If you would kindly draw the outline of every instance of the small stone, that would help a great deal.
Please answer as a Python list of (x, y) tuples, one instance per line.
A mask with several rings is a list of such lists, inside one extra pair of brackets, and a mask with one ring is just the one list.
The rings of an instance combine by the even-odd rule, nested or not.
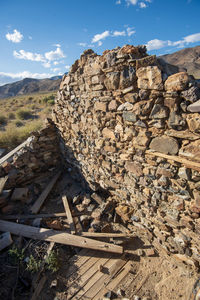
[(150, 249), (146, 249), (145, 252), (146, 256), (155, 256), (155, 250), (152, 248), (148, 248)]
[(142, 165), (138, 162), (136, 162), (126, 161), (125, 165), (125, 169), (129, 172), (130, 172), (136, 175), (137, 176), (143, 176), (143, 174)]
[(109, 104), (108, 106), (108, 110), (115, 111), (116, 110), (118, 105), (116, 100), (112, 100)]
[(195, 101), (199, 102), (196, 100), (200, 99), (200, 88), (198, 87), (192, 86), (192, 87), (187, 90), (186, 90), (182, 92), (181, 91), (181, 96), (186, 100), (191, 102), (192, 103), (197, 102)]
[(187, 168), (183, 167), (181, 167), (180, 169), (179, 167), (178, 175), (179, 177), (185, 179), (190, 180), (191, 174), (191, 170)]
[(176, 139), (167, 136), (163, 136), (161, 137), (157, 137), (152, 140), (150, 144), (150, 149), (154, 150), (155, 151), (163, 153), (172, 155), (176, 155), (178, 153), (179, 149), (179, 145)]
[(57, 287), (58, 281), (57, 283), (57, 279), (56, 279), (52, 281), (50, 285), (50, 288), (55, 287)]
[(101, 102), (97, 101), (96, 103), (95, 101), (94, 108), (96, 111), (101, 111), (106, 112), (107, 108), (107, 104), (105, 102)]
[(124, 111), (123, 114), (123, 118), (125, 121), (132, 122), (136, 122), (137, 120), (137, 115), (135, 113)]
[(116, 109), (119, 111), (126, 110), (124, 111), (129, 111), (133, 109), (133, 104), (129, 103), (130, 102), (126, 102), (122, 104)]
[(106, 138), (113, 140), (115, 140), (115, 136), (112, 130), (108, 129), (109, 128), (104, 128), (102, 131), (103, 136)]
[(37, 218), (33, 220), (32, 225), (32, 226), (36, 227), (40, 227), (42, 219), (43, 218)]
[(160, 104), (155, 104), (153, 108), (149, 117), (152, 119), (160, 119), (167, 118), (168, 116), (168, 109), (162, 105)]
[(194, 103), (188, 106), (187, 109), (189, 112), (200, 112), (200, 100), (199, 100)]

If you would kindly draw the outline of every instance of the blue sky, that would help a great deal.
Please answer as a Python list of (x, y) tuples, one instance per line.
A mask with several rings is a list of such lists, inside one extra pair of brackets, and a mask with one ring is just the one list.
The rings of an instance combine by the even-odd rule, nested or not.
[(85, 49), (91, 48), (100, 55), (105, 50), (128, 44), (136, 45), (141, 44), (147, 45), (149, 54), (162, 54), (171, 53), (186, 47), (192, 47), (200, 44), (200, 0), (72, 0), (0, 0), (0, 84), (21, 79), (25, 77), (43, 78), (61, 74), (69, 70), (70, 65), (78, 58)]

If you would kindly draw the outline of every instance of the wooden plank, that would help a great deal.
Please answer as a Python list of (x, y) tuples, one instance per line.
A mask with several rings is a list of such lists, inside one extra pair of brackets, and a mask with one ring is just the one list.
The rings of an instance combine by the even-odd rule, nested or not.
[(135, 236), (135, 234), (118, 233), (105, 233), (89, 232), (82, 232), (78, 235), (82, 236), (89, 237), (93, 238), (91, 237), (100, 238), (116, 238), (131, 237)]
[(8, 231), (12, 233), (17, 235), (21, 235), (29, 238), (42, 240), (51, 241), (62, 244), (69, 245), (77, 247), (93, 249), (108, 252), (119, 253), (123, 254), (123, 247), (91, 239), (66, 233), (62, 231), (58, 231), (51, 229), (42, 228), (38, 228), (26, 225), (19, 224), (2, 220), (0, 220), (0, 231)]
[(113, 280), (112, 278), (111, 280), (106, 286), (104, 285), (102, 289), (95, 295), (93, 299), (95, 300), (99, 300), (99, 299), (103, 298), (103, 297), (107, 292), (112, 291), (116, 288), (119, 284), (127, 275), (131, 269), (131, 261), (128, 261), (125, 266), (124, 266), (122, 271), (118, 274), (116, 276)]
[[(8, 220), (23, 219), (27, 219), (44, 218), (53, 218), (66, 217), (66, 213), (65, 212), (63, 213), (49, 213), (43, 214), (33, 214), (15, 215), (0, 215), (0, 219)], [(91, 215), (91, 213), (83, 213), (75, 212), (71, 215), (77, 217), (83, 215)]]
[(7, 247), (13, 243), (12, 236), (11, 238), (10, 232), (6, 232), (0, 235), (0, 251)]
[(195, 170), (200, 171), (200, 163), (192, 161), (176, 156), (169, 155), (162, 153), (157, 152), (153, 152), (149, 150), (146, 150), (146, 154), (159, 157), (164, 158), (168, 160), (175, 161), (181, 163), (187, 167), (188, 168), (194, 169)]
[(0, 159), (0, 165), (6, 161), (13, 156), (13, 155), (27, 144), (30, 142), (27, 140), (26, 141), (22, 143), (14, 149)]
[(93, 277), (95, 273), (96, 273), (99, 271), (99, 267), (100, 265), (103, 266), (107, 263), (111, 256), (111, 254), (107, 254), (106, 256), (102, 258), (96, 259), (95, 264), (94, 262), (92, 266), (88, 266), (87, 268), (87, 272), (85, 272), (82, 274), (79, 273), (79, 277), (77, 277), (67, 289), (67, 293), (66, 300), (70, 299), (76, 294), (87, 284), (91, 277)]
[(53, 187), (59, 177), (61, 173), (61, 171), (58, 171), (56, 174), (51, 180), (42, 193), (39, 197), (35, 202), (31, 209), (31, 212), (36, 214), (37, 213), (38, 213), (45, 200)]
[(70, 226), (71, 234), (75, 234), (76, 232), (76, 231), (73, 219), (69, 205), (68, 200), (65, 194), (62, 198), (63, 203), (65, 210), (69, 225)]
[(107, 262), (105, 263), (104, 268), (108, 271), (104, 273), (100, 272), (100, 271), (94, 274), (89, 282), (72, 298), (77, 300), (81, 298), (82, 299), (91, 299), (97, 294), (104, 284), (104, 283), (106, 279), (110, 281), (111, 278), (126, 264), (126, 260), (122, 259), (112, 258)]
[(38, 300), (38, 298), (40, 295), (42, 289), (47, 279), (48, 278), (44, 275), (39, 282), (39, 283), (36, 288), (31, 298), (31, 300)]
[(1, 194), (3, 190), (5, 185), (8, 178), (8, 176), (7, 176), (0, 178), (0, 194)]

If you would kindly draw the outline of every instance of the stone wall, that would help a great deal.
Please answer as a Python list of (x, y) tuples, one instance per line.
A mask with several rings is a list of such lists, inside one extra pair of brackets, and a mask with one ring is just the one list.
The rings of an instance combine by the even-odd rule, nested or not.
[[(0, 166), (0, 182), (7, 178), (4, 188), (4, 192), (0, 193), (0, 211), (5, 213), (10, 212), (14, 209), (12, 205), (10, 205), (10, 197), (12, 200), (12, 193), (15, 188), (19, 188), (25, 187), (32, 182), (33, 179), (39, 176), (49, 170), (58, 167), (61, 163), (59, 145), (59, 141), (56, 128), (52, 121), (49, 118), (46, 125), (43, 129), (38, 132), (33, 132), (31, 136), (27, 139), (27, 143), (18, 151), (10, 158), (6, 161)], [(26, 193), (29, 189), (25, 189)]]
[[(155, 245), (159, 245), (169, 252), (182, 254), (200, 262), (199, 248), (200, 218), (200, 166), (188, 163), (177, 162), (176, 158), (184, 157), (185, 159), (198, 160), (200, 149), (200, 107), (197, 101), (200, 97), (200, 90), (195, 84), (194, 79), (185, 72), (172, 74), (176, 69), (160, 61), (154, 56), (148, 56), (145, 47), (140, 46), (136, 47), (127, 45), (110, 51), (105, 51), (101, 57), (89, 49), (73, 64), (69, 73), (63, 77), (57, 97), (53, 118), (60, 132), (63, 143), (62, 152), (67, 161), (78, 167), (93, 190), (103, 189), (108, 191), (113, 198), (119, 202), (118, 212), (128, 214), (129, 218), (126, 226), (134, 226), (149, 233), (149, 238)], [(171, 155), (166, 159), (162, 154)]]

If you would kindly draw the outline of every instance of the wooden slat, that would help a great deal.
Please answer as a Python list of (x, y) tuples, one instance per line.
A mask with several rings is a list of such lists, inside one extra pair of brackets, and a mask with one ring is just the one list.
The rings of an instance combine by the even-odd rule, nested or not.
[[(105, 294), (110, 291), (113, 291), (124, 278), (128, 274), (131, 269), (131, 261), (128, 261), (121, 272), (105, 286), (104, 284), (103, 287), (96, 295), (95, 295), (93, 299), (96, 300), (102, 299)], [(105, 283), (106, 285), (106, 282)]]
[(63, 203), (65, 210), (68, 221), (70, 228), (72, 234), (75, 234), (76, 230), (75, 228), (73, 219), (69, 205), (67, 197), (64, 195), (62, 198)]
[(42, 289), (47, 279), (48, 278), (44, 275), (39, 282), (39, 283), (36, 288), (31, 298), (31, 300), (38, 300), (38, 298), (40, 295)]
[(35, 202), (31, 209), (31, 212), (36, 214), (37, 213), (38, 213), (45, 200), (53, 187), (59, 177), (61, 173), (61, 171), (57, 172), (56, 174), (51, 180), (42, 193), (39, 197)]
[(58, 231), (51, 229), (42, 228), (38, 228), (26, 225), (19, 224), (2, 220), (0, 220), (0, 231), (8, 231), (12, 233), (17, 235), (21, 235), (26, 237), (36, 239), (56, 242), (57, 243), (69, 245), (77, 247), (93, 249), (108, 252), (119, 253), (123, 253), (123, 248), (120, 246), (115, 245), (87, 238), (66, 233), (62, 231)]
[[(111, 256), (111, 254), (107, 254), (102, 258), (96, 259), (96, 260), (93, 264), (93, 265), (87, 266), (87, 270), (83, 273), (83, 270), (81, 275), (81, 272), (78, 272), (79, 276), (74, 280), (70, 286), (68, 286), (66, 300), (70, 299), (76, 294), (87, 284), (91, 277), (93, 277), (95, 273), (96, 273), (99, 271), (98, 269), (100, 265), (103, 266), (107, 263)], [(88, 265), (88, 263), (86, 264)]]
[(188, 168), (194, 169), (195, 170), (200, 171), (200, 163), (192, 161), (182, 158), (178, 156), (167, 155), (167, 154), (157, 152), (153, 152), (149, 150), (145, 150), (147, 151), (145, 153), (152, 156), (155, 156), (167, 159), (168, 160), (175, 161), (181, 163), (187, 167)]
[(7, 176), (0, 178), (0, 194), (1, 194), (3, 190), (5, 185), (8, 178), (8, 176)]
[(6, 155), (1, 158), (0, 161), (0, 165), (6, 161), (11, 157), (18, 151), (22, 148), (27, 144), (28, 144), (29, 141), (27, 140), (21, 144), (11, 151)]
[(108, 270), (108, 275), (107, 272), (105, 274), (101, 272), (100, 271), (94, 274), (89, 282), (72, 298), (77, 300), (81, 298), (82, 299), (92, 299), (99, 291), (104, 284), (105, 280), (108, 279), (110, 280), (119, 270), (120, 269), (126, 264), (126, 260), (122, 259), (112, 258), (104, 265), (104, 268)]
[[(0, 219), (8, 220), (23, 219), (27, 219), (44, 218), (53, 218), (66, 217), (66, 213), (65, 212), (63, 213), (55, 213), (37, 214), (33, 214), (15, 215), (0, 215)], [(91, 213), (87, 213), (75, 212), (77, 213), (72, 213), (72, 216), (76, 216), (75, 217), (83, 215), (91, 215)]]
[(131, 237), (135, 236), (134, 234), (118, 233), (105, 233), (89, 232), (83, 232), (78, 235), (82, 236), (89, 237), (93, 238), (91, 237), (100, 238), (113, 238), (117, 237), (115, 238)]

